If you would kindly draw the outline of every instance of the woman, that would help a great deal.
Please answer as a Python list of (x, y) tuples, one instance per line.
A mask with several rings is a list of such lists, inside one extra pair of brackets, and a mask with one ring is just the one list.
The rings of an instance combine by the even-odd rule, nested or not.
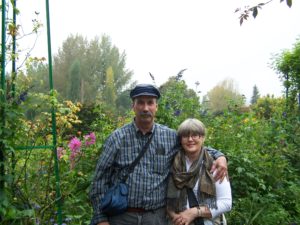
[(168, 213), (173, 225), (184, 225), (197, 224), (210, 225), (217, 224), (217, 221), (223, 213), (231, 210), (232, 201), (230, 183), (226, 177), (222, 182), (219, 181), (215, 182), (214, 177), (210, 172), (213, 162), (212, 158), (203, 146), (205, 138), (205, 127), (203, 123), (196, 119), (187, 119), (178, 127), (178, 135), (180, 139), (182, 148), (175, 157), (172, 168), (172, 175), (170, 176), (168, 185), (167, 204)]

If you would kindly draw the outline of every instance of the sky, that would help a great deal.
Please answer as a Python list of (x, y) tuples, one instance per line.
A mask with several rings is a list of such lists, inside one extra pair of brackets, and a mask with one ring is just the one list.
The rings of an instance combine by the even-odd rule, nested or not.
[[(188, 69), (183, 73), (183, 78), (191, 89), (196, 90), (196, 82), (200, 83), (197, 89), (200, 93), (200, 97), (204, 95), (215, 86), (225, 79), (233, 79), (239, 93), (246, 95), (248, 102), (252, 96), (254, 84), (258, 87), (261, 97), (269, 94), (278, 97), (282, 95), (284, 90), (278, 75), (270, 66), (273, 55), (281, 52), (285, 49), (291, 49), (300, 35), (300, 2), (295, 0), (291, 9), (286, 5), (285, 1), (276, 0), (266, 5), (260, 10), (256, 19), (251, 17), (240, 26), (238, 13), (234, 13), (234, 9), (264, 1), (230, 0), (213, 0), (209, 1), (193, 0), (76, 0), (49, 0), (52, 55), (56, 54), (63, 43), (70, 34), (79, 34), (90, 40), (97, 36), (107, 35), (111, 38), (111, 42), (121, 51), (126, 53), (126, 68), (134, 72), (133, 80), (137, 80), (140, 83), (152, 83), (149, 72), (154, 75), (156, 84), (159, 86), (183, 69)], [(39, 12), (38, 17), (45, 26), (40, 31), (38, 39), (32, 55), (47, 58), (46, 13), (45, 1), (39, 0), (17, 0), (17, 6), (21, 12), (17, 20), (25, 32), (30, 30), (31, 20), (36, 17), (34, 12)], [(30, 43), (24, 39), (22, 46)]]

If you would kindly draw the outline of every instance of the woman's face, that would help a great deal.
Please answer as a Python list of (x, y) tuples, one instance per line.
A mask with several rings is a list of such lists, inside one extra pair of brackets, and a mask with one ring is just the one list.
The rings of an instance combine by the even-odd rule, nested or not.
[(197, 134), (191, 134), (187, 136), (182, 136), (181, 139), (181, 143), (184, 150), (187, 155), (194, 155), (199, 153), (204, 142), (205, 138), (204, 136), (201, 136)]

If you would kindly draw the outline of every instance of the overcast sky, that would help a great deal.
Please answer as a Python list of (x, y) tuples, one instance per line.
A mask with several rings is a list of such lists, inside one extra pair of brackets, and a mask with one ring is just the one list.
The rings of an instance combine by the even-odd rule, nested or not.
[[(194, 0), (50, 0), (50, 16), (52, 53), (54, 54), (70, 34), (80, 34), (89, 39), (105, 34), (109, 36), (112, 42), (121, 52), (125, 50), (127, 57), (127, 68), (134, 71), (134, 79), (141, 83), (152, 82), (148, 72), (150, 72), (155, 76), (157, 86), (167, 81), (168, 77), (176, 75), (181, 69), (186, 69), (183, 77), (191, 89), (195, 89), (195, 82), (200, 81), (198, 91), (201, 90), (201, 95), (205, 94), (218, 83), (227, 78), (231, 78), (236, 81), (240, 93), (245, 95), (249, 100), (252, 96), (253, 86), (257, 85), (261, 95), (272, 94), (280, 96), (283, 90), (278, 76), (269, 66), (273, 54), (279, 53), (284, 49), (291, 49), (296, 41), (300, 36), (300, 2), (294, 0), (292, 8), (288, 8), (285, 2), (280, 4), (280, 0), (275, 0), (261, 9), (256, 19), (251, 17), (240, 27), (238, 18), (239, 14), (234, 13), (235, 9), (245, 5), (264, 1), (226, 0), (212, 0), (208, 1)], [(41, 33), (35, 48), (34, 54), (38, 56), (47, 56), (47, 44), (45, 14), (45, 1), (39, 0), (18, 0), (17, 3), (21, 13), (17, 20), (26, 30), (29, 26), (36, 10), (39, 14), (39, 18), (45, 25)]]

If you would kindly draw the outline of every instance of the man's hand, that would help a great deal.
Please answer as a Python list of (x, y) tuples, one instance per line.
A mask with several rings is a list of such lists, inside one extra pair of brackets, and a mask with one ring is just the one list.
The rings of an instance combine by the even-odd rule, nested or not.
[(109, 225), (109, 222), (107, 221), (103, 221), (105, 222), (101, 222), (96, 225)]
[(216, 172), (215, 177), (214, 177), (216, 181), (222, 182), (227, 175), (227, 179), (228, 179), (228, 175), (227, 162), (226, 158), (224, 156), (220, 156), (215, 160), (211, 169), (211, 173)]

